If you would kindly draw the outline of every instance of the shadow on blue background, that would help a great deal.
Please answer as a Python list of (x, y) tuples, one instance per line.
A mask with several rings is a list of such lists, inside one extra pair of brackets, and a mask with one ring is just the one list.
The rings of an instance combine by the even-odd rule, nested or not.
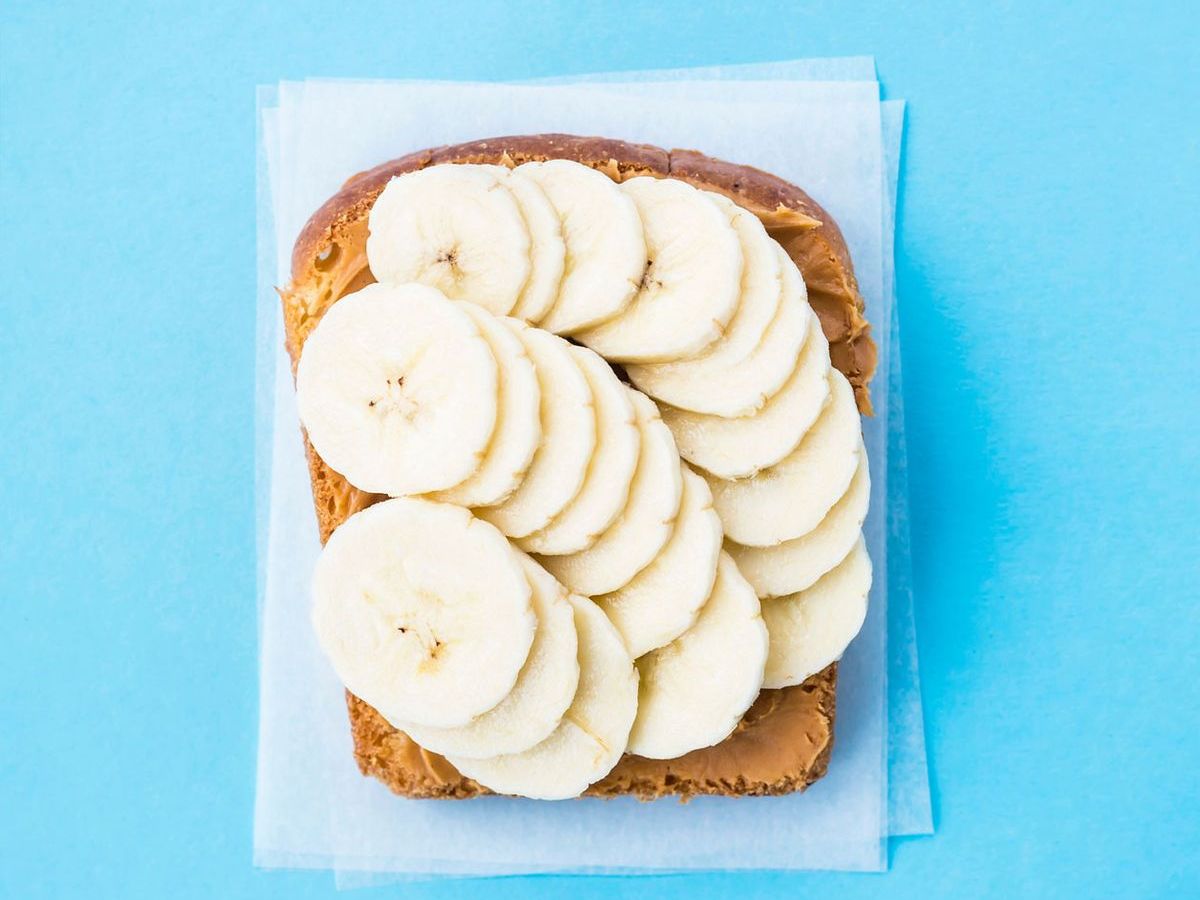
[[(918, 627), (938, 835), (895, 846), (888, 875), (767, 874), (671, 877), (648, 884), (661, 897), (835, 893), (839, 896), (1179, 896), (1200, 891), (1198, 589), (1200, 263), (1200, 25), (1191, 5), (1005, 4), (831, 4), (810, 8), (685, 4), (428, 5), (295, 3), (103, 5), (9, 2), (0, 21), (0, 209), (10, 242), (0, 338), (0, 499), (7, 514), (0, 556), (6, 626), (0, 639), (0, 896), (325, 896), (333, 891), (327, 874), (255, 872), (249, 864), (256, 717), (253, 498), (254, 85), (310, 75), (490, 78), (873, 52), (888, 94), (910, 100), (897, 253), (909, 429)], [(537, 889), (580, 897), (640, 894), (646, 881), (547, 879), (408, 886), (406, 895), (522, 897)]]

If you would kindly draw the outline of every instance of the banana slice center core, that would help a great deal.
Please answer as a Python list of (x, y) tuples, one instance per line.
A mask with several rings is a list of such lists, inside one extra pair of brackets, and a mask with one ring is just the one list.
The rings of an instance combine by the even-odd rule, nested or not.
[(366, 585), (362, 590), (364, 602), (376, 612), (379, 630), (393, 641), (399, 640), (407, 647), (419, 673), (427, 673), (436, 669), (439, 659), (453, 641), (452, 613), (447, 609), (446, 598), (421, 588), (409, 579), (407, 573), (402, 570), (391, 574), (381, 583)]
[(379, 396), (368, 401), (368, 406), (385, 419), (391, 415), (396, 414), (410, 422), (416, 415), (421, 405), (405, 391), (404, 376), (399, 375), (392, 378), (387, 378), (385, 391)]
[(665, 285), (664, 281), (656, 275), (655, 260), (651, 259), (647, 259), (646, 266), (641, 279), (638, 285), (638, 294), (652, 294), (662, 290)]
[(459, 263), (459, 246), (455, 244), (437, 254), (434, 261), (436, 265), (447, 267), (456, 279), (462, 276), (462, 272)]

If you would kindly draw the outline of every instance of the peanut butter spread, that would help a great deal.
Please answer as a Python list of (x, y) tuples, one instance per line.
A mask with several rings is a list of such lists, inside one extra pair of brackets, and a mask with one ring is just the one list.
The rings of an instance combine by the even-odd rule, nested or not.
[[(713, 159), (691, 150), (668, 150), (601, 138), (549, 134), (498, 138), (416, 152), (354, 176), (310, 218), (294, 246), (291, 283), (281, 292), (288, 350), (295, 365), (308, 335), (332, 303), (374, 281), (366, 260), (367, 216), (376, 197), (393, 176), (439, 163), (497, 163), (512, 166), (534, 160), (565, 158), (589, 165), (618, 181), (641, 175), (676, 178), (725, 195), (756, 215), (802, 271), (811, 303), (829, 340), (831, 359), (853, 385), (861, 412), (871, 413), (868, 385), (876, 366), (876, 352), (844, 239), (832, 218), (802, 190), (766, 172)], [(652, 760), (629, 755), (586, 793), (596, 796), (633, 794), (644, 800), (674, 794), (685, 798), (696, 794), (765, 795), (802, 790), (825, 773), (832, 747), (837, 663), (797, 686), (762, 692), (733, 734), (718, 745), (671, 760)], [(443, 757), (425, 751), (363, 701), (347, 693), (356, 758), (362, 773), (377, 777), (396, 793), (411, 797), (465, 798), (489, 792), (460, 774)], [(324, 463), (305, 439), (321, 541), (349, 516), (384, 497), (357, 490)]]

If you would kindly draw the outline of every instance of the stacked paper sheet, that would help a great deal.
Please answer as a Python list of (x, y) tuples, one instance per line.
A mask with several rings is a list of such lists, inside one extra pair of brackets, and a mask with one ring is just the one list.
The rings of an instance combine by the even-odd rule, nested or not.
[[(903, 115), (902, 102), (881, 102), (871, 59), (857, 58), (662, 72), (624, 73), (516, 85), (413, 82), (309, 81), (264, 89), (260, 95), (259, 412), (261, 715), (254, 856), (259, 866), (335, 868), (342, 886), (405, 878), (549, 872), (627, 872), (749, 868), (878, 870), (886, 867), (888, 836), (932, 831), (910, 590), (902, 401), (893, 284), (893, 213)], [(770, 171), (802, 186), (836, 217), (849, 244), (880, 352), (880, 370), (872, 388), (877, 416), (864, 424), (873, 471), (867, 538), (877, 571), (867, 623), (840, 666), (836, 747), (828, 775), (804, 794), (774, 798), (698, 798), (685, 805), (669, 799), (646, 804), (630, 798), (546, 803), (501, 797), (456, 803), (403, 800), (357, 772), (340, 684), (316, 647), (309, 625), (309, 578), (319, 549), (287, 358), (282, 346), (274, 286), (287, 283), (291, 245), (307, 217), (352, 174), (414, 149), (495, 135), (546, 132), (597, 134), (670, 147), (687, 147)]]

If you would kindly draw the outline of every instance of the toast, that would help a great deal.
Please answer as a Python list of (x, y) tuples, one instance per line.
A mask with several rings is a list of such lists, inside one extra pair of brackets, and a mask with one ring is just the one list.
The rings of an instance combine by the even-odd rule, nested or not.
[[(393, 176), (440, 163), (487, 163), (509, 165), (561, 157), (588, 165), (618, 181), (644, 175), (675, 178), (724, 195), (756, 215), (799, 267), (829, 343), (832, 363), (851, 381), (860, 412), (871, 413), (869, 387), (877, 356), (846, 244), (834, 220), (800, 188), (760, 170), (721, 161), (690, 150), (670, 150), (602, 138), (547, 134), (490, 139), (418, 151), (354, 176), (310, 218), (295, 243), (290, 284), (282, 291), (286, 344), (295, 367), (306, 338), (332, 303), (374, 281), (366, 260), (367, 216), (377, 196)], [(797, 686), (763, 691), (733, 733), (720, 744), (668, 760), (651, 760), (627, 754), (607, 777), (588, 788), (587, 795), (610, 797), (629, 793), (645, 800), (667, 795), (773, 795), (802, 790), (825, 774), (832, 749), (837, 671), (836, 662)], [(362, 700), (346, 692), (356, 760), (363, 775), (373, 775), (402, 797), (466, 798), (490, 792), (460, 774), (444, 758), (424, 750)], [(384, 498), (354, 488), (322, 461), (305, 438), (321, 542), (350, 515)]]

